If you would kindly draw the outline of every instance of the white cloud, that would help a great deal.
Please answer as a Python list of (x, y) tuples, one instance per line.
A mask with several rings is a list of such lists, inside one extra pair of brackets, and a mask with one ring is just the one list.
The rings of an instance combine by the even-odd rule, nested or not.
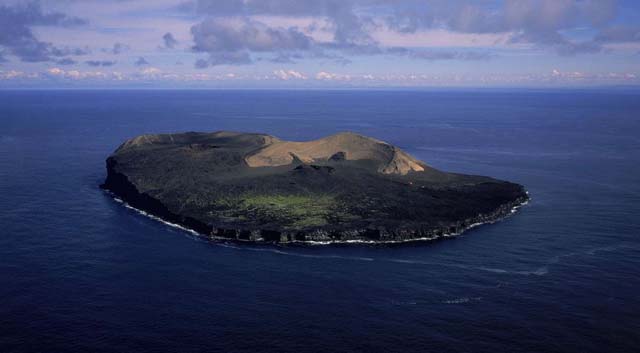
[(22, 78), (28, 76), (22, 71), (10, 70), (8, 71), (0, 71), (0, 79), (7, 80)]
[(48, 73), (55, 76), (64, 75), (65, 71), (59, 68), (55, 67), (47, 70)]
[(153, 67), (148, 67), (150, 68), (146, 68), (140, 71), (141, 74), (147, 76), (154, 76), (159, 74), (162, 72), (159, 68)]
[(292, 80), (290, 79), (306, 80), (308, 77), (304, 74), (300, 72), (293, 70), (277, 70), (273, 72), (273, 73), (276, 77), (282, 80)]
[[(344, 74), (329, 73), (329, 72), (322, 71), (317, 73), (315, 77), (317, 79), (315, 80), (328, 81), (348, 81), (352, 79), (353, 77), (352, 75)], [(369, 76), (371, 75), (366, 75)]]
[(564, 72), (557, 69), (553, 69), (551, 73), (551, 76), (555, 78), (566, 79), (587, 79), (591, 77), (592, 77), (592, 75), (588, 75), (582, 72), (576, 71)]
[(71, 70), (67, 72), (67, 74), (70, 78), (75, 79), (80, 79), (82, 78), (82, 74), (80, 71), (76, 70)]
[[(77, 80), (85, 80), (89, 79), (94, 80), (101, 80), (105, 81), (112, 80), (123, 80), (127, 79), (126, 75), (119, 72), (88, 71), (71, 70), (67, 71), (57, 67), (47, 69), (44, 73), (45, 78), (46, 77), (58, 79)], [(37, 78), (41, 76), (37, 74), (28, 75), (25, 77), (32, 78)]]
[(387, 73), (383, 74), (363, 73), (338, 73), (327, 71), (320, 71), (310, 76), (295, 70), (277, 70), (271, 73), (241, 72), (199, 72), (195, 73), (169, 72), (154, 68), (134, 72), (65, 70), (57, 66), (38, 72), (27, 72), (14, 70), (6, 71), (0, 70), (0, 80), (28, 85), (37, 85), (44, 81), (50, 80), (50, 84), (60, 84), (71, 83), (88, 85), (97, 84), (113, 85), (146, 84), (159, 84), (174, 87), (193, 84), (217, 86), (249, 87), (255, 85), (267, 87), (282, 87), (303, 82), (310, 87), (378, 87), (395, 86), (402, 87), (469, 86), (509, 86), (513, 85), (530, 86), (544, 86), (553, 87), (610, 84), (640, 84), (640, 75), (629, 71), (586, 73), (581, 71), (556, 69), (540, 74), (529, 73), (495, 74), (472, 73), (468, 74), (444, 73), (438, 74), (416, 73)]

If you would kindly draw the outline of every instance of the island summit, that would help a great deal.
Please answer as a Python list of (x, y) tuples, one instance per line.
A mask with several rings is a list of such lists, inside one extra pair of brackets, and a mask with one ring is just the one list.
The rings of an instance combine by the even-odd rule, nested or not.
[(102, 187), (131, 206), (167, 221), (190, 229), (210, 238), (273, 242), (394, 242), (436, 238), (459, 233), (478, 224), (494, 222), (509, 214), (529, 199), (522, 185), (483, 176), (467, 175), (439, 171), (392, 145), (376, 139), (348, 132), (306, 142), (285, 141), (266, 134), (221, 131), (212, 133), (193, 132), (174, 134), (142, 135), (124, 142), (107, 160), (107, 177)]

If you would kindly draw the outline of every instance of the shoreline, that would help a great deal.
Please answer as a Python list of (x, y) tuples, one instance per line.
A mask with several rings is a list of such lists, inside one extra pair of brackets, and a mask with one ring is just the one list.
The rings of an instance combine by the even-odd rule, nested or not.
[(470, 225), (462, 227), (454, 232), (442, 232), (442, 234), (431, 237), (421, 237), (393, 240), (376, 240), (356, 239), (334, 240), (298, 240), (274, 241), (261, 239), (244, 239), (219, 236), (213, 235), (213, 231), (209, 234), (202, 233), (183, 224), (167, 220), (158, 215), (133, 206), (120, 196), (106, 187), (100, 186), (101, 190), (106, 194), (114, 201), (123, 205), (141, 215), (169, 226), (213, 242), (231, 242), (239, 244), (262, 244), (277, 245), (281, 244), (292, 245), (315, 246), (340, 245), (381, 245), (398, 244), (421, 243), (456, 237), (470, 230), (481, 226), (500, 222), (516, 213), (519, 209), (527, 205), (531, 199), (528, 192), (526, 192), (526, 198), (504, 205), (489, 216), (479, 215), (473, 218), (481, 218), (486, 217), (486, 220), (472, 223)]
[[(218, 131), (214, 133), (197, 133), (143, 135), (127, 140), (106, 160), (107, 178), (100, 188), (107, 189), (130, 206), (167, 222), (196, 232), (212, 240), (231, 240), (241, 242), (328, 244), (390, 244), (432, 240), (454, 236), (482, 224), (493, 223), (507, 216), (530, 198), (522, 185), (489, 177), (442, 172), (426, 165), (396, 147), (366, 136), (345, 132), (309, 142), (321, 153), (327, 154), (326, 163), (318, 165), (289, 161), (280, 155), (280, 148), (276, 148), (277, 165), (265, 165), (269, 173), (254, 169), (270, 158), (268, 154), (248, 163), (254, 150), (269, 149), (275, 137), (263, 134)], [(245, 190), (266, 196), (241, 198), (234, 202), (221, 198)], [(322, 197), (327, 195), (341, 198), (330, 206)], [(409, 164), (427, 174), (413, 173), (404, 169)], [(283, 149), (297, 150), (299, 146), (285, 141)], [(347, 160), (345, 151), (351, 151), (359, 158)], [(381, 155), (392, 157), (393, 167)], [(186, 200), (192, 200), (190, 206), (185, 210)]]

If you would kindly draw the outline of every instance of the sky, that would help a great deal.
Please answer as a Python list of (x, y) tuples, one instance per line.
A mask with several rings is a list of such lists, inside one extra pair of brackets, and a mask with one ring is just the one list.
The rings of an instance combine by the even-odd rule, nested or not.
[(632, 0), (254, 0), (0, 0), (0, 88), (103, 88), (107, 87), (210, 88), (229, 88), (452, 87), (561, 87), (640, 86), (640, 1)]

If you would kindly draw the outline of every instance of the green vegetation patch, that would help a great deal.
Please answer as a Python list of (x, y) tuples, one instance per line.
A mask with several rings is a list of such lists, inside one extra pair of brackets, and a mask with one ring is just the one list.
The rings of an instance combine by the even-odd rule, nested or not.
[(207, 216), (214, 220), (221, 220), (227, 222), (238, 222), (246, 224), (280, 224), (286, 229), (294, 230), (324, 226), (328, 224), (335, 224), (353, 221), (361, 218), (350, 213), (344, 203), (338, 200), (335, 195), (319, 194), (263, 194), (245, 193), (238, 196), (217, 197), (209, 203)]
[(332, 196), (326, 195), (245, 195), (241, 200), (241, 204), (246, 211), (251, 212), (255, 212), (259, 219), (266, 221), (275, 220), (285, 223), (291, 228), (301, 228), (327, 225), (327, 219), (335, 207), (336, 202)]

